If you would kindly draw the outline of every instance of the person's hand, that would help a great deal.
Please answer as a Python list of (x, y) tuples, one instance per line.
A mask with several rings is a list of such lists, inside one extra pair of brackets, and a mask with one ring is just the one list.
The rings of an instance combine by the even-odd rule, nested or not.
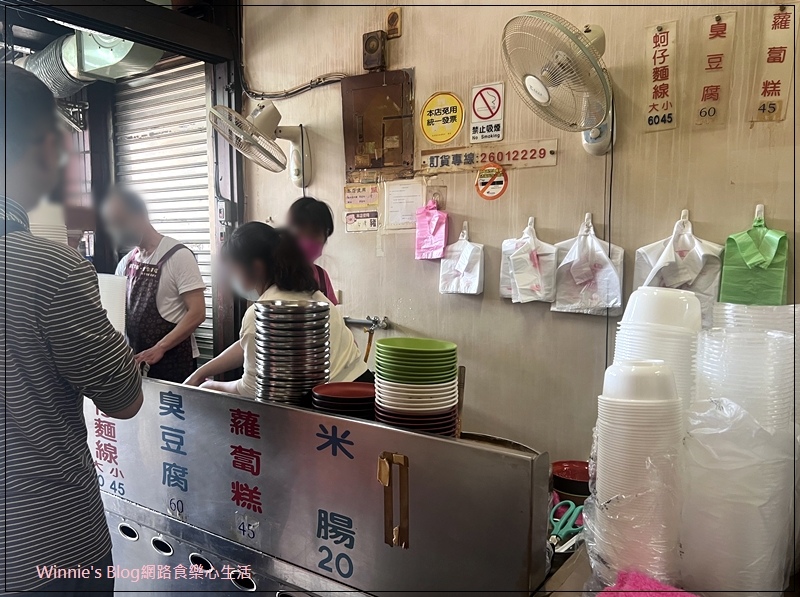
[(152, 366), (160, 361), (163, 357), (166, 351), (157, 344), (154, 346), (135, 355), (134, 358), (137, 365), (144, 363)]
[(188, 377), (183, 383), (189, 386), (200, 387), (206, 380), (206, 376), (200, 373), (200, 369)]

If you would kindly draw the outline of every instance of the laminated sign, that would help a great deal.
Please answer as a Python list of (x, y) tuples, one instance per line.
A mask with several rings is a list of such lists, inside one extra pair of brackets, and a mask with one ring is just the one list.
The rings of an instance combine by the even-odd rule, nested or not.
[(444, 144), (449, 142), (457, 136), (463, 127), (464, 111), (463, 104), (454, 94), (447, 92), (440, 92), (431, 96), (425, 103), (420, 115), (420, 123), (423, 134), (428, 141), (437, 144)]
[(488, 163), (480, 169), (476, 178), (475, 187), (478, 194), (481, 198), (488, 200), (494, 200), (499, 198), (506, 192), (508, 185), (508, 176), (503, 166), (495, 163)]
[(731, 93), (731, 82), (733, 66), (733, 45), (736, 20), (736, 12), (729, 12), (705, 16), (701, 24), (699, 41), (703, 50), (699, 53), (700, 67), (698, 73), (699, 84), (695, 92), (695, 112), (694, 117), (696, 125), (722, 125), (726, 123), (728, 106)]
[(785, 119), (793, 83), (796, 19), (796, 7), (792, 5), (764, 7), (763, 31), (761, 47), (758, 57), (759, 75), (756, 80), (756, 87), (750, 111), (750, 120), (755, 122), (766, 121), (781, 121)]
[(485, 85), (479, 85), (472, 88), (470, 135), (470, 143), (481, 143), (501, 141), (503, 136), (504, 84), (499, 82)]
[(676, 100), (678, 95), (676, 71), (677, 67), (676, 52), (677, 20), (651, 27), (646, 28), (646, 42), (645, 59), (649, 76), (646, 88), (645, 132), (649, 132), (672, 129), (677, 126), (677, 119)]

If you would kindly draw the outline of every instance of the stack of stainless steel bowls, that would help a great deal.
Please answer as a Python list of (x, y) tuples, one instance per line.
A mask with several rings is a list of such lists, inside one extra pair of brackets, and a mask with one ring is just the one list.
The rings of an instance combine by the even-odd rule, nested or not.
[(327, 382), (330, 374), (330, 353), (329, 330), (330, 307), (327, 302), (304, 301), (284, 301), (277, 300), (256, 302), (256, 332), (257, 398), (293, 404), (301, 404), (314, 386)]

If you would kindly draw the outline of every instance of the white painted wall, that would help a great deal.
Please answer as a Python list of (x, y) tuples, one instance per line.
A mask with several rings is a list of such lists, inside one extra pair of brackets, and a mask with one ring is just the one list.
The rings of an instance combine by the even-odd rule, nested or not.
[[(287, 125), (301, 122), (310, 128), (315, 171), (309, 193), (332, 204), (340, 227), (331, 239), (321, 262), (344, 295), (343, 312), (352, 316), (387, 315), (401, 334), (437, 337), (457, 341), (462, 364), (467, 366), (465, 429), (507, 437), (550, 452), (554, 458), (587, 458), (606, 359), (606, 342), (616, 323), (598, 317), (553, 313), (543, 304), (513, 305), (497, 295), (501, 240), (519, 235), (530, 215), (535, 215), (539, 237), (550, 243), (574, 237), (586, 211), (594, 212), (597, 234), (607, 238), (610, 215), (612, 241), (626, 248), (626, 286), (630, 289), (635, 248), (669, 235), (682, 208), (689, 208), (697, 235), (718, 242), (750, 225), (755, 203), (765, 202), (769, 226), (791, 231), (794, 227), (793, 122), (750, 125), (742, 117), (754, 88), (759, 9), (739, 7), (730, 123), (722, 130), (697, 130), (690, 121), (688, 99), (695, 88), (689, 60), (697, 59), (699, 19), (726, 7), (545, 7), (577, 24), (596, 23), (606, 28), (607, 40), (606, 63), (614, 80), (619, 132), (613, 159), (613, 196), (605, 192), (612, 159), (585, 155), (578, 137), (553, 129), (527, 110), (510, 86), (506, 87), (506, 142), (558, 137), (558, 167), (512, 171), (510, 190), (497, 202), (485, 202), (475, 195), (471, 174), (443, 175), (435, 184), (447, 184), (453, 241), (466, 217), (474, 240), (486, 244), (486, 293), (480, 297), (438, 295), (438, 263), (413, 260), (414, 235), (346, 235), (340, 218), (343, 211), (344, 157), (340, 90), (337, 84), (277, 103)], [(257, 89), (282, 90), (332, 70), (361, 75), (361, 35), (384, 26), (386, 7), (265, 6), (261, 3), (245, 7), (245, 58), (249, 83)], [(390, 68), (414, 67), (416, 109), (435, 91), (450, 90), (467, 102), (471, 85), (505, 79), (499, 49), (503, 25), (523, 8), (466, 6), (404, 7), (403, 37), (390, 42)], [(676, 19), (680, 20), (680, 84), (683, 113), (678, 130), (644, 135), (640, 123), (641, 100), (649, 73), (644, 60), (645, 26)], [(247, 166), (247, 217), (282, 222), (287, 208), (299, 194), (286, 176)], [(421, 148), (431, 148), (417, 131), (415, 143)], [(454, 146), (468, 143), (466, 127)], [(385, 256), (377, 257), (378, 242)]]

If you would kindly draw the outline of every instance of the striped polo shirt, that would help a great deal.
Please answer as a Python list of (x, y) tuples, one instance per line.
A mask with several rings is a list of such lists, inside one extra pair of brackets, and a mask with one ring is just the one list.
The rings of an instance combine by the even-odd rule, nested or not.
[[(0, 591), (29, 590), (48, 582), (37, 574), (37, 566), (75, 567), (94, 564), (109, 552), (111, 545), (82, 409), (83, 396), (89, 397), (102, 412), (115, 413), (135, 403), (141, 388), (141, 378), (125, 339), (114, 330), (101, 305), (96, 272), (91, 264), (70, 247), (30, 235), (26, 211), (14, 201), (0, 197), (0, 214), (8, 232), (0, 241), (0, 300), (3, 322), (0, 326), (0, 366), (3, 436), (3, 453), (0, 457), (0, 490), (3, 494), (4, 511), (0, 517), (0, 537), (5, 537), (0, 552)], [(12, 223), (25, 229), (11, 232)]]

